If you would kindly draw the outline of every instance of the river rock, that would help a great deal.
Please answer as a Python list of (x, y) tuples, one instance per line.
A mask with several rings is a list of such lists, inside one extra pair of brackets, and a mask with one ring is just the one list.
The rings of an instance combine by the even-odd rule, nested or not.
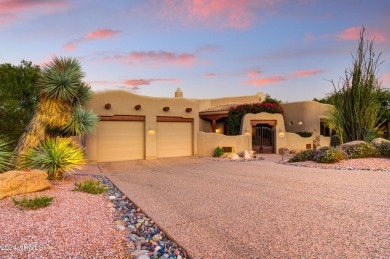
[(377, 147), (379, 147), (382, 142), (389, 143), (390, 141), (390, 140), (389, 140), (382, 138), (376, 138), (372, 140), (371, 143), (372, 144)]
[(30, 193), (43, 190), (51, 187), (50, 181), (46, 178), (48, 178), (47, 172), (40, 170), (27, 170), (25, 171), (10, 171), (0, 174), (0, 199), (11, 196), (22, 194)]
[(228, 158), (232, 160), (239, 160), (240, 158), (237, 154), (233, 153), (229, 155)]

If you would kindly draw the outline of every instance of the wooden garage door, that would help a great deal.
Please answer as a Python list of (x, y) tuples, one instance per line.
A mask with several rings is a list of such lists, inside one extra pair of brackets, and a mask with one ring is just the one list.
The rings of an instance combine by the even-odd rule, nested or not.
[(98, 156), (98, 162), (117, 161), (144, 159), (144, 121), (99, 121), (97, 130)]
[(168, 157), (191, 156), (192, 154), (192, 122), (157, 122), (157, 157)]

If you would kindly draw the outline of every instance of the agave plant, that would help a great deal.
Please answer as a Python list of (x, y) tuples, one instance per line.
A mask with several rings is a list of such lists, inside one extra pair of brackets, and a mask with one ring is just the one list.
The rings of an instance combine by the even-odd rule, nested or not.
[(11, 149), (11, 143), (7, 138), (0, 136), (0, 172), (4, 172), (8, 170), (12, 165), (11, 160), (12, 162), (13, 153)]
[(44, 170), (48, 173), (48, 179), (63, 179), (67, 173), (71, 174), (75, 169), (79, 169), (87, 163), (84, 154), (83, 149), (73, 142), (71, 138), (48, 138), (42, 142), (37, 148), (28, 150), (22, 159), (24, 168), (32, 168)]
[(48, 137), (66, 137), (88, 133), (93, 131), (98, 120), (98, 117), (92, 111), (82, 108), (92, 97), (92, 91), (89, 85), (82, 81), (84, 74), (81, 69), (80, 62), (76, 59), (72, 58), (54, 57), (52, 62), (48, 64), (42, 69), (38, 83), (41, 90), (37, 107), (34, 115), (26, 131), (21, 137), (15, 150), (17, 154), (16, 166), (21, 168), (22, 158), (27, 150), (36, 148), (42, 140)]

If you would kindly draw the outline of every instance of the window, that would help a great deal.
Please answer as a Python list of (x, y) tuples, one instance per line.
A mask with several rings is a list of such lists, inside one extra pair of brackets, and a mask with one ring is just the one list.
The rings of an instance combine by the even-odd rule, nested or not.
[(327, 136), (328, 138), (331, 134), (331, 130), (330, 129), (325, 122), (326, 121), (321, 119), (320, 124), (320, 135)]

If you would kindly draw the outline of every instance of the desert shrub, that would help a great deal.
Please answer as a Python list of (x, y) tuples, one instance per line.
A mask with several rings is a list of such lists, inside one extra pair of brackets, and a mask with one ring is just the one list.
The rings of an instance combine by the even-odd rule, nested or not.
[(374, 157), (378, 156), (380, 153), (378, 149), (373, 145), (365, 142), (361, 143), (354, 144), (352, 143), (347, 143), (340, 146), (340, 147), (346, 154), (349, 159), (361, 158)]
[(219, 147), (215, 148), (213, 156), (216, 157), (221, 157), (224, 153), (224, 152), (222, 148), (218, 146)]
[(390, 156), (390, 142), (382, 142), (378, 147), (380, 154), (381, 155), (386, 156)]
[(330, 146), (335, 147), (339, 146), (341, 144), (341, 140), (339, 136), (338, 135), (335, 135), (331, 136), (330, 142)]
[(13, 203), (18, 206), (21, 208), (19, 209), (31, 209), (33, 210), (49, 206), (54, 198), (55, 197), (44, 196), (40, 196), (42, 197), (36, 197), (32, 199), (29, 199), (25, 197), (19, 200), (15, 198), (12, 198)]
[(23, 159), (23, 168), (34, 168), (43, 170), (48, 173), (48, 179), (63, 179), (66, 173), (70, 173), (86, 164), (86, 160), (84, 156), (83, 149), (73, 143), (70, 138), (50, 138), (45, 140), (35, 149), (28, 150)]
[(312, 132), (304, 131), (300, 131), (295, 133), (299, 135), (302, 137), (306, 138), (311, 137), (313, 133)]
[(293, 162), (298, 162), (309, 161), (313, 159), (314, 154), (314, 150), (308, 149), (309, 150), (305, 150), (299, 153), (287, 161), (290, 163)]
[(11, 166), (11, 160), (13, 156), (12, 148), (11, 147), (11, 143), (6, 137), (0, 136), (0, 173), (3, 172), (7, 171)]
[(108, 189), (108, 188), (104, 186), (101, 182), (96, 180), (96, 181), (89, 179), (77, 184), (73, 190), (75, 191), (79, 191), (88, 193), (93, 194), (100, 194), (107, 191)]
[(345, 159), (345, 153), (340, 149), (332, 147), (324, 147), (317, 149), (314, 153), (313, 160), (319, 163), (335, 163)]

